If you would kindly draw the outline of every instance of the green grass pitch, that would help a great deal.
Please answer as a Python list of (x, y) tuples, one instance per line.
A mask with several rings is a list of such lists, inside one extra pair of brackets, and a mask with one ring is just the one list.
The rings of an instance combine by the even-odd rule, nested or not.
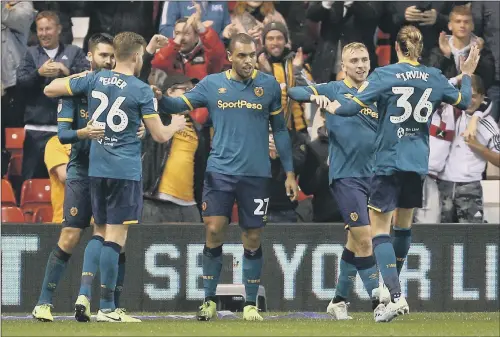
[[(389, 323), (374, 323), (371, 313), (352, 313), (353, 320), (349, 321), (318, 320), (304, 319), (292, 319), (272, 320), (260, 322), (248, 322), (237, 320), (219, 320), (207, 322), (201, 322), (189, 320), (162, 320), (145, 321), (141, 323), (79, 323), (75, 321), (56, 321), (52, 323), (43, 323), (32, 320), (22, 321), (2, 320), (2, 336), (156, 336), (295, 336), (469, 336), (500, 336), (500, 312), (492, 313), (414, 313), (400, 317)], [(280, 313), (268, 313), (275, 315)]]

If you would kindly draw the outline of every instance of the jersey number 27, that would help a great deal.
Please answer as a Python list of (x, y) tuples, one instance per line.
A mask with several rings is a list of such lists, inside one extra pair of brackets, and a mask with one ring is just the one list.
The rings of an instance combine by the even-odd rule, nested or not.
[[(106, 123), (97, 121), (101, 114), (108, 108), (109, 104), (109, 99), (103, 92), (93, 90), (91, 94), (93, 98), (98, 99), (100, 102), (93, 115), (91, 118), (94, 120), (94, 125), (100, 128), (105, 128), (106, 124), (108, 125), (111, 130), (115, 132), (119, 132), (124, 131), (128, 124), (128, 116), (124, 111), (120, 109), (121, 104), (124, 102), (125, 98), (121, 96), (116, 98), (109, 111), (106, 119)], [(118, 116), (120, 118), (120, 122), (117, 125), (114, 121), (114, 116)]]
[[(399, 116), (391, 116), (390, 121), (395, 124), (405, 122), (412, 114), (415, 120), (420, 123), (426, 123), (428, 119), (432, 112), (433, 108), (432, 103), (428, 99), (432, 92), (432, 88), (427, 88), (423, 93), (420, 99), (414, 108), (408, 100), (414, 93), (415, 89), (414, 87), (392, 87), (392, 92), (395, 94), (401, 95), (397, 101), (397, 107), (404, 109), (404, 113)], [(423, 109), (427, 109), (426, 114), (422, 115), (421, 113)]]

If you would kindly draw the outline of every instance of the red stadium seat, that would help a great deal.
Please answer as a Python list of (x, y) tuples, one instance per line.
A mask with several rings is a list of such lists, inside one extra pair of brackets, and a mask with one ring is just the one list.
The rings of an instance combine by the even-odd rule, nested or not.
[(51, 223), (53, 218), (53, 211), (52, 206), (41, 206), (36, 209), (34, 213), (33, 220), (34, 223)]
[(11, 152), (14, 153), (21, 153), (23, 148), (23, 145), (25, 137), (25, 132), (24, 128), (6, 128), (5, 133), (6, 131), (5, 140), (5, 148)]
[(22, 223), (25, 221), (24, 218), (22, 211), (17, 207), (2, 207), (1, 211), (2, 217), (2, 223)]
[(22, 187), (21, 196), (21, 208), (27, 204), (31, 203), (44, 204), (51, 204), (51, 200), (50, 179), (32, 179), (24, 182)]
[(2, 207), (7, 206), (17, 206), (17, 202), (15, 197), (14, 192), (10, 183), (8, 180), (2, 179), (2, 183), (1, 188), (2, 189), (1, 193), (2, 197), (1, 202)]
[(32, 222), (35, 210), (42, 206), (51, 206), (50, 189), (50, 179), (32, 179), (24, 182), (21, 189), (21, 199), (20, 206), (22, 209), (25, 216), (25, 222)]
[(7, 171), (7, 175), (9, 178), (15, 176), (21, 176), (22, 174), (22, 155), (20, 154), (14, 154), (10, 159)]

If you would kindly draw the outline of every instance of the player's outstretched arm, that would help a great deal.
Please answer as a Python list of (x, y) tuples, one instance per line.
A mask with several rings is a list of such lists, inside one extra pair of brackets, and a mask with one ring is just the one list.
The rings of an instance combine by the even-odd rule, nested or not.
[(352, 99), (345, 102), (341, 104), (337, 101), (332, 102), (327, 106), (325, 110), (330, 113), (345, 117), (353, 116), (357, 114), (359, 111), (359, 107), (361, 106), (365, 106), (363, 103), (362, 105)]
[(44, 88), (44, 94), (48, 97), (53, 98), (63, 96), (71, 96), (74, 94), (74, 90), (70, 85), (70, 79), (75, 78), (84, 77), (90, 71), (84, 71), (84, 72), (72, 75), (67, 77), (54, 79), (51, 83)]
[(173, 115), (171, 123), (167, 126), (163, 125), (163, 124), (158, 114), (153, 114), (155, 115), (150, 115), (146, 118), (144, 118), (144, 122), (152, 137), (155, 141), (160, 143), (164, 143), (170, 140), (176, 132), (181, 130), (185, 128), (186, 124), (186, 120), (184, 116), (180, 115)]
[(201, 81), (191, 90), (187, 92), (179, 97), (170, 97), (163, 95), (160, 89), (155, 86), (151, 86), (155, 96), (158, 101), (158, 107), (160, 112), (167, 114), (173, 114), (182, 113), (186, 111), (191, 111), (197, 108), (206, 107), (208, 103), (207, 99), (208, 95), (206, 87), (206, 78)]
[(328, 84), (323, 84), (312, 86), (301, 86), (289, 88), (287, 92), (288, 96), (292, 99), (299, 102), (310, 102), (315, 103), (321, 108), (326, 108), (331, 101), (328, 96), (329, 94), (333, 94), (333, 88), (331, 88), (330, 83)]

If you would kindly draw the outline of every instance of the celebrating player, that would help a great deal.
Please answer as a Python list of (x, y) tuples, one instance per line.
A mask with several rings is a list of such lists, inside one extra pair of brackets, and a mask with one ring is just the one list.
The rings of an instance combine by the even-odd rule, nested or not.
[(97, 321), (106, 322), (140, 322), (115, 306), (114, 295), (117, 281), (119, 254), (126, 242), (128, 225), (138, 223), (142, 211), (141, 160), (141, 144), (136, 134), (143, 119), (154, 140), (160, 142), (166, 142), (179, 130), (185, 127), (185, 118), (181, 116), (172, 116), (172, 123), (168, 126), (163, 125), (156, 111), (156, 101), (149, 87), (137, 78), (142, 67), (142, 59), (144, 52), (145, 41), (140, 35), (128, 32), (117, 34), (113, 41), (116, 63), (114, 71), (105, 70), (76, 77), (55, 80), (44, 89), (47, 96), (87, 94), (89, 99), (90, 114), (94, 125), (105, 129), (104, 138), (91, 143), (89, 169), (92, 211), (96, 225), (105, 227), (105, 235), (101, 251), (99, 264), (101, 283), (100, 309), (97, 315)]
[[(104, 135), (104, 129), (88, 125), (87, 99), (84, 95), (73, 98), (63, 98), (58, 107), (58, 135), (61, 143), (66, 144), (73, 143), (67, 168), (64, 198), (64, 221), (58, 243), (49, 257), (41, 292), (38, 302), (33, 311), (33, 317), (41, 321), (54, 321), (51, 313), (53, 293), (57, 287), (73, 250), (79, 241), (83, 230), (90, 225), (91, 214), (90, 196), (88, 174), (88, 155), (90, 147), (90, 139), (96, 139)], [(89, 40), (89, 51), (88, 55), (91, 65), (91, 70), (110, 69), (114, 66), (113, 45), (113, 38), (107, 34), (95, 34)], [(104, 235), (104, 227), (94, 226), (93, 235), (87, 246), (84, 257), (84, 272), (91, 273), (87, 269), (92, 265), (92, 279), (97, 268), (100, 251)], [(90, 288), (92, 281), (87, 284), (88, 291), (86, 295), (90, 298)], [(87, 321), (91, 318), (88, 311), (84, 316)], [(120, 270), (124, 267), (120, 264)]]
[[(409, 249), (411, 238), (411, 227), (414, 207), (422, 207), (423, 176), (427, 175), (429, 150), (428, 143), (430, 116), (441, 100), (465, 110), (471, 101), (471, 75), (476, 68), (479, 58), (479, 50), (476, 45), (472, 47), (468, 59), (461, 65), (462, 77), (462, 86), (460, 92), (451, 85), (438, 69), (424, 66), (417, 63), (423, 47), (423, 36), (415, 26), (404, 26), (397, 35), (396, 47), (399, 63), (376, 69), (358, 91), (357, 95), (347, 102), (332, 102), (327, 108), (328, 112), (346, 116), (357, 114), (360, 106), (368, 109), (368, 104), (376, 103), (379, 113), (379, 122), (376, 138), (376, 149), (374, 167), (374, 176), (371, 180), (369, 206), (375, 256), (383, 278), (391, 294), (391, 302), (382, 310), (376, 312), (375, 322), (387, 322), (402, 314), (409, 312), (409, 307), (406, 300), (401, 294), (397, 265), (402, 265)], [(394, 222), (395, 237), (393, 245), (389, 234), (393, 212), (395, 216)]]
[[(328, 306), (327, 312), (339, 320), (352, 319), (348, 316), (346, 301), (358, 272), (372, 301), (372, 310), (380, 307), (380, 291), (388, 292), (386, 288), (378, 289), (378, 272), (372, 251), (371, 232), (367, 206), (369, 193), (370, 179), (372, 175), (373, 156), (378, 116), (377, 109), (374, 105), (367, 107), (356, 107), (357, 114), (350, 118), (344, 118), (330, 114), (326, 115), (326, 123), (329, 139), (329, 179), (333, 194), (338, 204), (348, 231), (347, 240), (341, 259), (336, 294)], [(309, 101), (317, 103), (321, 108), (326, 107), (330, 101), (338, 100), (343, 102), (357, 93), (358, 89), (367, 78), (370, 66), (369, 52), (364, 44), (355, 42), (344, 46), (342, 53), (342, 69), (346, 74), (347, 79), (308, 87), (296, 87), (288, 89), (288, 96), (297, 101)], [(384, 293), (383, 301), (388, 302), (389, 296)]]
[(215, 300), (216, 290), (222, 265), (223, 229), (228, 225), (235, 199), (238, 204), (240, 225), (243, 229), (242, 240), (244, 249), (243, 264), (243, 276), (246, 292), (246, 301), (243, 313), (244, 320), (262, 320), (256, 304), (256, 299), (261, 277), (262, 261), (261, 232), (266, 222), (267, 207), (269, 202), (268, 180), (271, 175), (268, 151), (268, 131), (270, 122), (273, 130), (276, 147), (287, 175), (285, 185), (287, 193), (293, 201), (297, 198), (298, 191), (293, 168), (291, 143), (282, 112), (280, 86), (273, 77), (255, 70), (256, 60), (256, 47), (252, 38), (245, 34), (237, 34), (230, 42), (229, 53), (232, 69), (222, 73), (206, 76), (193, 90), (178, 98), (164, 97), (157, 91), (160, 110), (174, 113), (201, 107), (207, 107), (215, 129), (212, 148), (209, 156), (205, 178), (202, 207), (204, 221), (206, 228), (206, 241), (203, 253), (203, 281), (205, 293), (205, 299), (197, 314), (198, 320), (209, 320), (217, 317)]

